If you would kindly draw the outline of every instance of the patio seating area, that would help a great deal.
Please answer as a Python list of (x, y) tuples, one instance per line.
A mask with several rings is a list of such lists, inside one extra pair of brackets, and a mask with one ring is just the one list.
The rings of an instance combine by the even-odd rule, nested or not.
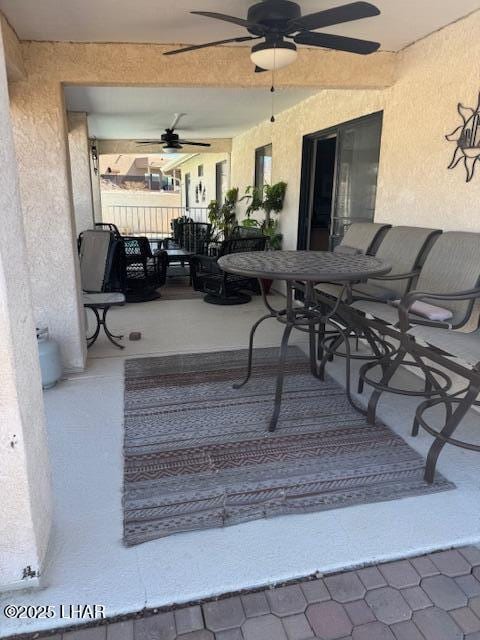
[(11, 640), (410, 640), (480, 640), (480, 225), (475, 208), (480, 196), (480, 98), (472, 61), (480, 57), (480, 0), (378, 0), (342, 3), (337, 0), (254, 0), (250, 2), (178, 0), (162, 12), (157, 1), (97, 0), (0, 0), (0, 208), (3, 224), (0, 241), (0, 638)]
[[(264, 312), (261, 297), (254, 297), (251, 304), (224, 308), (221, 316), (217, 307), (198, 300), (165, 301), (161, 319), (169, 329), (167, 333), (157, 332), (159, 301), (144, 303), (141, 316), (135, 304), (110, 309), (112, 333), (127, 335), (131, 327), (142, 332), (142, 341), (125, 341), (125, 351), (117, 351), (102, 334), (89, 352), (89, 367), (85, 372), (71, 376), (45, 396), (56, 503), (53, 539), (45, 575), (45, 589), (1, 596), (0, 603), (40, 604), (46, 601), (107, 602), (109, 617), (167, 605), (193, 602), (206, 597), (283, 582), (321, 572), (326, 574), (361, 566), (424, 554), (435, 550), (471, 544), (478, 540), (478, 514), (472, 507), (480, 495), (477, 455), (450, 446), (439, 459), (439, 472), (457, 486), (454, 490), (395, 500), (251, 521), (235, 526), (180, 533), (129, 548), (122, 544), (123, 519), (121, 501), (123, 429), (124, 359), (245, 349), (251, 324)], [(418, 400), (407, 396), (385, 396), (378, 407), (378, 417), (425, 459), (432, 438), (422, 432), (414, 439), (409, 432)], [(260, 348), (279, 346), (283, 327), (273, 319), (259, 327), (255, 344)], [(3, 634), (62, 627), (62, 620), (37, 620), (25, 625), (21, 620), (5, 621)], [(478, 417), (471, 412), (458, 430), (479, 444)], [(344, 361), (339, 357), (329, 364), (328, 374), (344, 385)], [(402, 369), (396, 375), (397, 384), (418, 389), (418, 377)], [(308, 340), (302, 332), (293, 332), (291, 342), (308, 352)], [(278, 308), (284, 301), (283, 296), (271, 295), (268, 301)], [(364, 403), (369, 396), (353, 394), (355, 400)], [(274, 402), (267, 390), (267, 411)], [(352, 375), (358, 375), (358, 364), (354, 362)]]

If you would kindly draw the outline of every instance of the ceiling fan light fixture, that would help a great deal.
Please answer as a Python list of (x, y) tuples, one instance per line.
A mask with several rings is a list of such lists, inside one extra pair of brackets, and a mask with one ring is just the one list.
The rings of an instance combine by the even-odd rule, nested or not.
[(164, 145), (162, 149), (162, 153), (167, 154), (174, 154), (179, 152), (182, 148), (181, 146), (168, 146)]
[(277, 70), (285, 67), (293, 63), (297, 58), (297, 49), (294, 43), (283, 41), (276, 43), (266, 42), (260, 43), (254, 46), (251, 51), (251, 60), (256, 66), (266, 70)]

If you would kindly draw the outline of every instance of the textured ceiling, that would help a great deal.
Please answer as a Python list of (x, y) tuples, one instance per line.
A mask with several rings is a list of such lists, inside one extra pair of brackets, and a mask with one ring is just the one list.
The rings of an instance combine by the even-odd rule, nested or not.
[[(180, 120), (179, 131), (193, 138), (230, 138), (269, 118), (271, 114), (271, 93), (267, 88), (249, 89), (225, 89), (98, 87), (71, 86), (65, 88), (67, 109), (71, 111), (82, 111), (89, 114), (89, 133), (101, 139), (136, 139), (158, 137), (171, 122), (175, 113), (184, 112), (188, 114)], [(278, 89), (275, 96), (275, 109), (277, 113), (286, 109), (315, 93), (306, 89)]]
[[(235, 25), (190, 15), (190, 10), (203, 10), (216, 11), (244, 17), (252, 1), (241, 0), (153, 0), (53, 0), (0, 0), (0, 8), (22, 39), (62, 41), (187, 43), (197, 43), (237, 36), (245, 33), (243, 29)], [(381, 16), (326, 29), (328, 32), (372, 39), (381, 42), (383, 50), (395, 51), (480, 8), (480, 0), (372, 0), (382, 12)], [(343, 4), (342, 0), (298, 0), (304, 14)]]

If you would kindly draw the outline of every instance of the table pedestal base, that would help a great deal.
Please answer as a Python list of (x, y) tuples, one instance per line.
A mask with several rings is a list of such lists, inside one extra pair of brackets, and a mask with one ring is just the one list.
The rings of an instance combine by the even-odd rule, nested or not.
[(268, 319), (273, 318), (285, 325), (281, 342), (278, 361), (273, 414), (269, 422), (268, 431), (273, 432), (276, 428), (280, 414), (284, 379), (284, 373), (289, 341), (292, 329), (296, 329), (309, 333), (309, 358), (311, 375), (322, 380), (317, 363), (317, 340), (319, 336), (323, 337), (325, 324), (329, 321), (336, 308), (325, 314), (314, 301), (313, 283), (307, 283), (305, 289), (305, 298), (302, 306), (295, 307), (293, 296), (294, 288), (291, 282), (287, 282), (287, 305), (285, 309), (276, 310), (269, 304), (264, 290), (263, 283), (259, 280), (264, 303), (269, 312), (257, 320), (251, 329), (249, 339), (247, 369), (245, 377), (241, 382), (234, 383), (233, 388), (238, 389), (244, 386), (249, 381), (252, 371), (253, 348), (255, 332), (262, 322)]

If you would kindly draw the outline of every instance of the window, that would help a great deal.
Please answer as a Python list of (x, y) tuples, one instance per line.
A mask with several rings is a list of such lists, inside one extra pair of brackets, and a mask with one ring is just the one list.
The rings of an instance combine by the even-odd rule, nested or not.
[(198, 168), (198, 177), (203, 177), (204, 173), (204, 169), (203, 165), (199, 165)]
[(272, 174), (272, 144), (271, 144), (255, 149), (255, 187), (263, 187), (264, 184), (271, 184)]

